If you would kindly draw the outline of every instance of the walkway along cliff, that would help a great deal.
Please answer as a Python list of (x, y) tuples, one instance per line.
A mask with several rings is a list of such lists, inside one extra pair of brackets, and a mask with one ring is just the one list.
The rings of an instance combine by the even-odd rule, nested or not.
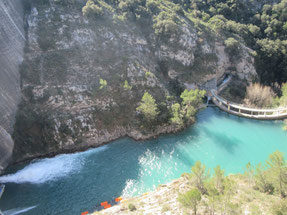
[(230, 75), (217, 89), (218, 90), (212, 89), (209, 93), (209, 97), (211, 97), (214, 104), (219, 108), (224, 111), (237, 116), (249, 118), (254, 119), (267, 120), (271, 120), (282, 119), (287, 118), (287, 108), (265, 109), (260, 109), (244, 107), (243, 105), (238, 104), (228, 101), (222, 97), (218, 96), (218, 92), (219, 92), (225, 88), (231, 79)]

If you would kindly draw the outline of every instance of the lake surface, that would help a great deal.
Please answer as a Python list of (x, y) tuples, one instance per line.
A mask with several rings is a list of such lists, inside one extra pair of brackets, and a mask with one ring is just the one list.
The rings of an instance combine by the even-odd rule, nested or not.
[(180, 176), (183, 172), (188, 172), (195, 161), (199, 160), (211, 168), (220, 165), (224, 168), (227, 174), (243, 172), (245, 166), (249, 161), (253, 164), (264, 162), (270, 153), (279, 150), (287, 154), (287, 132), (282, 130), (283, 123), (279, 121), (259, 121), (241, 118), (229, 115), (215, 108), (208, 108), (198, 113), (196, 123), (183, 132), (173, 135), (160, 136), (157, 140), (137, 142), (127, 138), (119, 140), (98, 148), (79, 153), (59, 155), (53, 158), (42, 159), (36, 160), (25, 165), (21, 165), (8, 169), (4, 176), (0, 177), (0, 183), (6, 183), (6, 190), (0, 202), (0, 207), (5, 215), (17, 214), (38, 215), (68, 215), (79, 214), (84, 211), (92, 211), (98, 209), (99, 202), (112, 200), (119, 196), (128, 196), (140, 194), (154, 189), (160, 184), (166, 183)]

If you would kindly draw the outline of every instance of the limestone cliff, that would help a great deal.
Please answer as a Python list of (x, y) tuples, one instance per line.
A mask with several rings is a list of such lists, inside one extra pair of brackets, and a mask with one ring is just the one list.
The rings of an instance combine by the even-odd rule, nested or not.
[(18, 103), (19, 103), (21, 97), (20, 86), (20, 76), (18, 67), (23, 58), (23, 49), (25, 41), (23, 22), (23, 12), (21, 0), (0, 0), (0, 20), (1, 18), (0, 27), (0, 81), (0, 172), (8, 163), (11, 158), (14, 143), (11, 137), (13, 130), (13, 125)]
[[(22, 101), (19, 107), (14, 135), (15, 143), (14, 160), (19, 161), (33, 157), (50, 155), (67, 151), (81, 150), (93, 146), (97, 146), (117, 138), (128, 136), (138, 139), (150, 138), (163, 133), (173, 132), (179, 129), (170, 124), (169, 106), (179, 100), (179, 95), (185, 87), (190, 88), (196, 87), (208, 89), (215, 87), (217, 79), (223, 78), (226, 73), (234, 74), (242, 79), (251, 80), (256, 74), (253, 64), (253, 59), (246, 47), (241, 43), (242, 56), (235, 60), (231, 60), (230, 56), (226, 53), (223, 39), (218, 35), (208, 32), (199, 32), (192, 21), (185, 16), (180, 17), (181, 23), (177, 26), (180, 30), (180, 34), (172, 35), (164, 39), (159, 38), (155, 33), (151, 25), (144, 26), (136, 21), (117, 19), (117, 12), (101, 0), (103, 7), (109, 8), (109, 16), (93, 19), (82, 16), (82, 9), (84, 5), (82, 1), (74, 1), (70, 4), (62, 4), (52, 1), (32, 1), (29, 12), (25, 15), (28, 23), (27, 34), (27, 41), (24, 60), (20, 70), (22, 79)], [(146, 90), (156, 99), (159, 108), (160, 114), (153, 126), (147, 129), (142, 127), (141, 119), (135, 109)], [(101, 79), (108, 81), (106, 87), (100, 84)], [(130, 87), (124, 86), (126, 81)]]

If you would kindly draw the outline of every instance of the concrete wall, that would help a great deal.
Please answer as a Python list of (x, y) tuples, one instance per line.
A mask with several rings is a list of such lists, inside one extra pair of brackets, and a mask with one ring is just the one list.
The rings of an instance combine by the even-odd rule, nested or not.
[(13, 126), (15, 119), (16, 110), (20, 100), (20, 84), (19, 65), (22, 61), (23, 51), (25, 40), (23, 25), (23, 10), (21, 0), (0, 0), (0, 172), (8, 163), (11, 157), (14, 144), (11, 135), (13, 131)]

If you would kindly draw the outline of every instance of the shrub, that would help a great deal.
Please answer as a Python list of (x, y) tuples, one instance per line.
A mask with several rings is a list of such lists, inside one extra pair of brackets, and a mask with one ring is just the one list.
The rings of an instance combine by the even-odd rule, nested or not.
[[(269, 168), (269, 174), (271, 178), (272, 184), (277, 192), (283, 197), (286, 197), (287, 185), (286, 176), (287, 174), (286, 161), (283, 153), (277, 150), (273, 153), (269, 155), (269, 159), (266, 162), (266, 163)], [(287, 206), (286, 208), (286, 213), (287, 211)]]
[(130, 86), (127, 80), (125, 80), (124, 85), (125, 86), (123, 86), (125, 90), (131, 90), (132, 88), (131, 84)]
[(244, 100), (245, 104), (246, 104), (250, 106), (262, 108), (265, 107), (272, 107), (273, 101), (274, 97), (275, 99), (275, 94), (271, 88), (272, 87), (260, 85), (259, 83), (254, 83), (256, 84), (251, 84), (247, 87), (245, 99)]
[(119, 8), (127, 19), (134, 20), (144, 20), (148, 15), (148, 10), (146, 6), (146, 1), (144, 0), (119, 0), (118, 8)]
[(101, 78), (100, 78), (99, 82), (100, 84), (100, 88), (98, 89), (102, 89), (107, 86), (107, 81)]
[(148, 0), (146, 4), (147, 8), (153, 13), (155, 14), (159, 12), (161, 10), (159, 9), (160, 5), (159, 2), (158, 2), (154, 0)]
[(154, 77), (154, 74), (152, 72), (146, 71), (145, 73), (145, 77), (148, 78), (150, 77)]
[(191, 180), (195, 186), (196, 186), (198, 190), (200, 190), (202, 194), (205, 194), (206, 192), (206, 190), (204, 186), (204, 181), (209, 178), (209, 170), (206, 170), (206, 166), (199, 161), (196, 161), (194, 165), (194, 166), (191, 167), (191, 171), (190, 176)]
[(238, 55), (239, 47), (239, 42), (235, 39), (231, 37), (229, 38), (228, 39), (224, 41), (224, 43), (226, 47), (226, 51), (231, 55)]
[(102, 8), (96, 5), (93, 0), (88, 0), (86, 4), (82, 9), (82, 12), (84, 16), (89, 17), (93, 17), (103, 15), (103, 11)]
[(182, 108), (186, 118), (189, 118), (195, 115), (196, 110), (202, 102), (202, 99), (206, 93), (206, 91), (202, 90), (197, 90), (199, 89), (193, 90), (187, 90), (187, 89), (183, 92), (182, 92), (181, 96), (180, 96), (182, 100)]
[(274, 188), (270, 182), (268, 180), (268, 175), (266, 170), (264, 166), (260, 163), (256, 166), (255, 171), (255, 181), (256, 187), (254, 187), (258, 189), (262, 192), (271, 193), (273, 193)]
[(131, 211), (135, 211), (136, 209), (135, 205), (131, 203), (128, 205), (129, 210)]
[(201, 200), (201, 194), (199, 190), (195, 188), (193, 189), (192, 189), (183, 194), (179, 194), (178, 200), (184, 207), (191, 208), (194, 210), (195, 215), (196, 215), (198, 205)]
[(275, 203), (272, 207), (272, 211), (273, 213), (271, 214), (278, 215), (286, 215), (287, 213), (287, 200), (285, 199), (283, 200), (282, 200), (279, 202)]
[(178, 33), (178, 27), (175, 21), (176, 17), (177, 16), (173, 13), (168, 13), (164, 11), (163, 11), (159, 13), (159, 15), (154, 18), (154, 23), (153, 27), (155, 31), (156, 34), (163, 37), (168, 37), (174, 34)]
[(281, 90), (282, 92), (282, 96), (280, 98), (280, 105), (286, 106), (287, 104), (287, 83), (283, 83), (285, 84), (282, 84)]

